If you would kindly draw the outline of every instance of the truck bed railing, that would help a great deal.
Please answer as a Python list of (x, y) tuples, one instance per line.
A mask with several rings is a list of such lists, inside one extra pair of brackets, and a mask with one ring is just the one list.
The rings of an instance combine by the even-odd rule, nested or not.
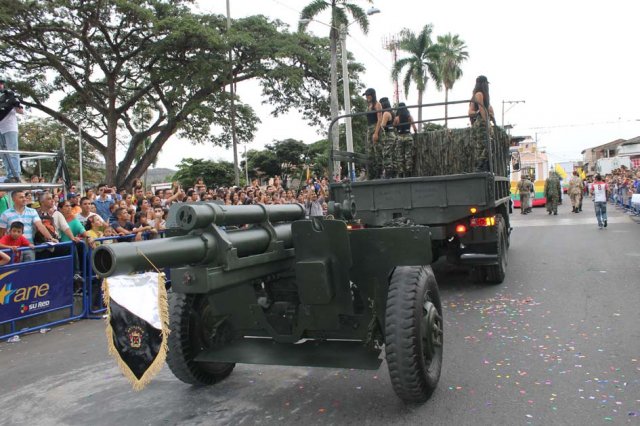
[[(354, 164), (365, 165), (369, 164), (370, 160), (368, 153), (351, 152), (346, 149), (330, 149), (329, 156), (329, 171), (331, 176), (334, 176), (334, 161), (346, 162), (350, 171), (354, 169)], [(496, 170), (494, 151), (491, 141), (491, 124), (487, 115), (485, 123), (486, 130), (484, 143), (486, 144), (489, 163), (488, 171), (494, 174), (502, 171)], [(406, 109), (429, 108), (464, 104), (468, 105), (471, 100), (453, 101), (410, 105), (406, 105)], [(353, 118), (364, 117), (372, 112), (369, 111), (340, 115), (331, 120), (328, 134), (331, 135), (333, 126), (341, 120), (348, 118)], [(468, 119), (470, 118), (468, 114), (425, 119), (418, 121), (414, 119), (414, 123), (429, 123), (453, 120)], [(379, 112), (384, 112), (388, 111), (395, 112), (398, 108), (391, 107), (379, 110)], [(350, 174), (353, 181), (354, 176)]]

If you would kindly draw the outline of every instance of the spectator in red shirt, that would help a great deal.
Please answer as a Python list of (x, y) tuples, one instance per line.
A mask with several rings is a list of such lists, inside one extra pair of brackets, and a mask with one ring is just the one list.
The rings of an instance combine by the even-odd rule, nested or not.
[(17, 221), (13, 221), (10, 225), (9, 233), (0, 238), (0, 249), (11, 249), (14, 253), (14, 263), (20, 262), (21, 254), (18, 250), (19, 247), (28, 247), (32, 249), (36, 247), (28, 241), (23, 235), (24, 227), (24, 223)]

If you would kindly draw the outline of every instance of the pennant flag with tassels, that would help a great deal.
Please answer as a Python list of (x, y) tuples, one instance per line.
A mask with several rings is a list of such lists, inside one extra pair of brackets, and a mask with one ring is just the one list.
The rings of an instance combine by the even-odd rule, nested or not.
[(109, 353), (115, 358), (121, 370), (136, 391), (143, 389), (160, 370), (166, 359), (169, 328), (168, 302), (164, 274), (156, 272), (149, 272), (142, 274), (111, 277), (103, 281), (103, 289), (105, 304), (107, 309), (106, 330)]

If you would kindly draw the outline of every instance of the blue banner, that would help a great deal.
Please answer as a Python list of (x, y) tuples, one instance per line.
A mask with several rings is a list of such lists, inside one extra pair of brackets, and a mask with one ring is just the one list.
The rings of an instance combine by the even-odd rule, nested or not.
[(70, 256), (63, 257), (33, 262), (12, 264), (0, 268), (0, 323), (13, 320), (17, 320), (25, 316), (53, 310), (73, 303), (73, 263)]

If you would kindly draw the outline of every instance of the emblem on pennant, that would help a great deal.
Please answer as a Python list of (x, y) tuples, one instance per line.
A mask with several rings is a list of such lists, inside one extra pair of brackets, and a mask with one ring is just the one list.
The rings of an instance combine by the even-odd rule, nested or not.
[(144, 335), (144, 331), (141, 327), (135, 326), (127, 328), (126, 332), (129, 339), (129, 346), (134, 349), (140, 349), (142, 345), (142, 340)]
[(168, 304), (164, 273), (149, 272), (143, 274), (111, 277), (103, 281), (103, 293), (107, 309), (106, 330), (109, 352), (116, 360), (125, 377), (131, 382), (134, 390), (142, 390), (160, 370), (166, 359), (169, 328)]

